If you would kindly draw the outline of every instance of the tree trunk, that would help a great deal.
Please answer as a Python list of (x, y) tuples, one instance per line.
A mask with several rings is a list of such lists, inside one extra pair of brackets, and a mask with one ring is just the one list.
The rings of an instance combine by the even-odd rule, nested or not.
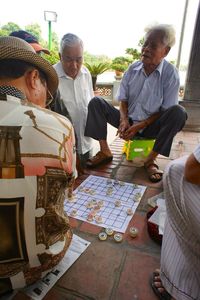
[(92, 80), (93, 90), (95, 91), (96, 90), (96, 86), (97, 76), (92, 76)]

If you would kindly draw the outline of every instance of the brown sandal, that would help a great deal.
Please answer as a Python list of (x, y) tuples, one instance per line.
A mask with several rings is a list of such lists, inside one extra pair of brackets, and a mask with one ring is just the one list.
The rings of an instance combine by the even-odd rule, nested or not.
[[(154, 183), (158, 182), (162, 180), (163, 172), (162, 170), (159, 170), (159, 168), (157, 164), (153, 161), (152, 161), (150, 162), (149, 162), (145, 164), (144, 165), (145, 168), (148, 174), (149, 178), (150, 181)], [(160, 175), (157, 177), (155, 177), (155, 175)]]
[(106, 156), (103, 152), (99, 151), (96, 155), (89, 159), (88, 159), (86, 163), (87, 167), (92, 168), (108, 162), (112, 161), (113, 157), (114, 156)]

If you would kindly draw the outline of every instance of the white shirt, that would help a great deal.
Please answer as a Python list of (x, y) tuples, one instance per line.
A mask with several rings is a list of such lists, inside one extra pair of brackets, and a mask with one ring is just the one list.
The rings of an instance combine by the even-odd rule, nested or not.
[(93, 92), (91, 76), (88, 70), (83, 66), (82, 66), (80, 71), (76, 78), (72, 79), (71, 77), (67, 76), (63, 69), (61, 62), (59, 62), (53, 66), (57, 73), (59, 80), (59, 90), (64, 103), (71, 117), (77, 137), (78, 141), (77, 149), (79, 154), (84, 154), (92, 149), (92, 139), (89, 137), (85, 137), (84, 134), (86, 124), (88, 109), (88, 103), (94, 96)]

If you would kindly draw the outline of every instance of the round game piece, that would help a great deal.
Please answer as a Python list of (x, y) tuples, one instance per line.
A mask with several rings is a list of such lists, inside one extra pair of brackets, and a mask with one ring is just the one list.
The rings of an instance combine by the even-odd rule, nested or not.
[(94, 217), (96, 216), (97, 212), (98, 211), (94, 209), (90, 211), (90, 215)]
[(98, 211), (102, 208), (98, 205), (96, 205), (95, 207), (94, 205), (94, 210)]
[(127, 212), (127, 215), (133, 215), (133, 212), (131, 208), (128, 208), (126, 212)]
[(114, 233), (114, 238), (115, 242), (122, 242), (123, 238), (122, 234), (120, 233), (116, 233), (115, 235)]
[(76, 200), (77, 200), (75, 195), (73, 193), (69, 198), (68, 196), (68, 200), (67, 198), (68, 202), (76, 202)]
[(95, 221), (99, 224), (103, 222), (103, 220), (101, 216), (95, 216)]
[(96, 199), (92, 199), (91, 202), (93, 205), (96, 205), (97, 203)]
[(135, 227), (131, 227), (129, 230), (130, 236), (134, 238), (138, 235), (138, 229)]
[(115, 206), (118, 207), (122, 206), (121, 205), (121, 201), (120, 200), (116, 200), (115, 202)]
[(70, 216), (75, 217), (77, 214), (77, 210), (75, 209), (73, 209), (70, 214)]
[(98, 206), (103, 207), (104, 206), (104, 202), (105, 201), (101, 200), (99, 201), (98, 202)]
[(100, 232), (98, 236), (99, 238), (99, 240), (104, 241), (107, 239), (107, 234), (104, 232)]
[(90, 214), (87, 216), (87, 221), (92, 222), (94, 218), (94, 216)]
[(112, 234), (114, 233), (113, 229), (109, 228), (106, 228), (105, 231), (108, 236), (114, 235)]
[(140, 201), (141, 199), (141, 193), (136, 193), (134, 197), (135, 202), (136, 201)]
[(91, 202), (87, 202), (86, 207), (89, 208), (93, 208), (94, 204)]

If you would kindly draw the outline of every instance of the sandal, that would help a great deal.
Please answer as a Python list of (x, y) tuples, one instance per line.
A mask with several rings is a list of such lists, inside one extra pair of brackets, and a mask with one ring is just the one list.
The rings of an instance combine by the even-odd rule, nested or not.
[(114, 156), (106, 156), (103, 152), (99, 151), (96, 155), (89, 159), (88, 159), (86, 163), (87, 167), (92, 168), (108, 162), (112, 161), (113, 157)]
[[(153, 274), (150, 279), (150, 283), (153, 290), (157, 297), (161, 300), (170, 300), (174, 299), (172, 297), (165, 289), (162, 285), (162, 283), (160, 277), (160, 272), (158, 271), (154, 272), (153, 273)], [(158, 288), (155, 284), (156, 282), (160, 282), (161, 284), (161, 286), (159, 287)], [(163, 291), (159, 291), (160, 287), (161, 289), (162, 287)], [(159, 277), (157, 280), (156, 277)]]
[(158, 182), (162, 180), (163, 172), (162, 170), (159, 170), (159, 168), (157, 164), (153, 161), (152, 161), (150, 162), (149, 162), (145, 164), (144, 165), (145, 168), (148, 174), (149, 178), (150, 181), (154, 183)]

